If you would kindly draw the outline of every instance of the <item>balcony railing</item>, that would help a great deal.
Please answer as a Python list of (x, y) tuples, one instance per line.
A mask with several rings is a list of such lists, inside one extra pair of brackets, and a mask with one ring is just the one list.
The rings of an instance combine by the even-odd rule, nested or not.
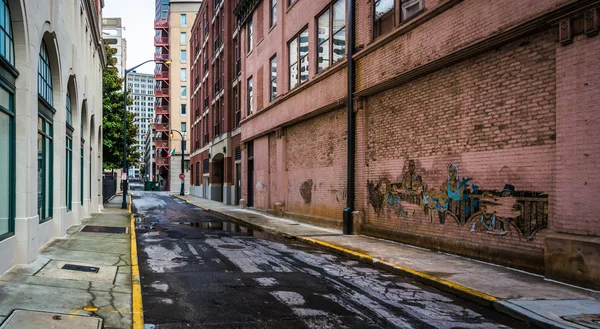
[(169, 38), (167, 37), (155, 37), (155, 45), (160, 46), (168, 46), (169, 42)]
[(168, 97), (169, 95), (169, 88), (155, 88), (155, 97)]
[(169, 130), (169, 124), (167, 123), (156, 123), (155, 126), (156, 131), (161, 132), (168, 132)]
[(159, 106), (155, 106), (155, 113), (158, 115), (168, 115), (169, 113), (169, 107), (165, 105), (161, 105)]
[(155, 144), (157, 148), (159, 148), (164, 149), (164, 148), (168, 149), (169, 147), (169, 141), (167, 140), (155, 140)]
[(169, 77), (169, 72), (167, 71), (162, 71), (159, 73), (158, 74), (155, 70), (154, 78), (155, 76), (155, 79), (160, 80), (168, 79)]
[(155, 157), (155, 162), (157, 166), (168, 166), (169, 164), (169, 159), (165, 157), (157, 157), (159, 156)]
[(157, 28), (169, 28), (169, 23), (167, 19), (160, 19), (159, 21), (155, 21), (154, 25), (156, 29)]
[(165, 60), (169, 59), (169, 55), (167, 54), (156, 54), (155, 52), (155, 60), (158, 61), (167, 61)]

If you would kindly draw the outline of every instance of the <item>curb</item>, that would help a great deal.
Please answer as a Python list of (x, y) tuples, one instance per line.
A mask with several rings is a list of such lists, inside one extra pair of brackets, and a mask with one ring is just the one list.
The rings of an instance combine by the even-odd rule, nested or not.
[(134, 216), (132, 212), (132, 196), (130, 195), (130, 201), (128, 206), (128, 210), (130, 214), (131, 257), (131, 263), (132, 271), (131, 275), (132, 283), (132, 329), (144, 329), (143, 311), (141, 290), (140, 277), (137, 253), (137, 249), (135, 227)]
[[(441, 290), (488, 307), (493, 307), (493, 303), (499, 300), (497, 297), (463, 286), (410, 268), (393, 264), (381, 259), (322, 241), (316, 239), (299, 236), (283, 232), (270, 228), (248, 222), (244, 220), (219, 211), (206, 208), (193, 203), (190, 204), (207, 211), (211, 211), (235, 220), (254, 230), (270, 233), (279, 236), (319, 247), (347, 257), (356, 260), (364, 262), (389, 272), (409, 277), (427, 285), (432, 286)], [(189, 200), (178, 195), (172, 195), (172, 196), (189, 203)]]

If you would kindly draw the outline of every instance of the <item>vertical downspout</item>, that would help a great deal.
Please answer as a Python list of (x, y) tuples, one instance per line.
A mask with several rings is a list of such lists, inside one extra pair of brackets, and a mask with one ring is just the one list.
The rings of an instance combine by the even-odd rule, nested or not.
[(354, 110), (353, 95), (355, 88), (355, 64), (353, 59), (355, 48), (355, 0), (348, 0), (348, 18), (347, 63), (347, 84), (348, 88), (347, 95), (347, 132), (348, 136), (347, 155), (347, 206), (344, 211), (343, 220), (343, 234), (352, 234), (353, 228), (352, 212), (354, 211), (355, 189), (355, 148), (356, 140), (355, 131), (356, 123)]

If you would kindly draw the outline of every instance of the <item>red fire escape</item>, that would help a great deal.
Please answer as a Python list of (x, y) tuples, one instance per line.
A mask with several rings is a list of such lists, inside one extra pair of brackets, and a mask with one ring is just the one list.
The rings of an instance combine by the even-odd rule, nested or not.
[[(169, 125), (169, 67), (166, 63), (157, 62), (154, 73), (155, 81), (155, 127), (156, 133), (155, 144), (156, 148), (155, 161), (157, 168), (157, 174), (161, 176), (166, 182), (166, 186), (160, 186), (164, 190), (170, 190), (169, 160), (168, 156), (170, 152)], [(155, 23), (155, 60), (169, 60), (169, 23), (168, 19), (169, 15), (164, 18), (159, 18)]]

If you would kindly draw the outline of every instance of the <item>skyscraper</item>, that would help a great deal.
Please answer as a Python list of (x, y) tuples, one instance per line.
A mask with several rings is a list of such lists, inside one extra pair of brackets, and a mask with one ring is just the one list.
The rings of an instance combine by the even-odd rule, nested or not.
[(138, 133), (136, 137), (136, 148), (140, 156), (138, 163), (131, 163), (129, 169), (129, 177), (136, 178), (141, 178), (140, 173), (141, 166), (144, 162), (143, 157), (145, 146), (145, 135), (154, 117), (154, 86), (155, 82), (153, 74), (130, 72), (127, 76), (127, 87), (129, 91), (128, 96), (133, 99), (133, 104), (128, 106), (127, 110), (135, 114), (134, 124), (138, 129)]

